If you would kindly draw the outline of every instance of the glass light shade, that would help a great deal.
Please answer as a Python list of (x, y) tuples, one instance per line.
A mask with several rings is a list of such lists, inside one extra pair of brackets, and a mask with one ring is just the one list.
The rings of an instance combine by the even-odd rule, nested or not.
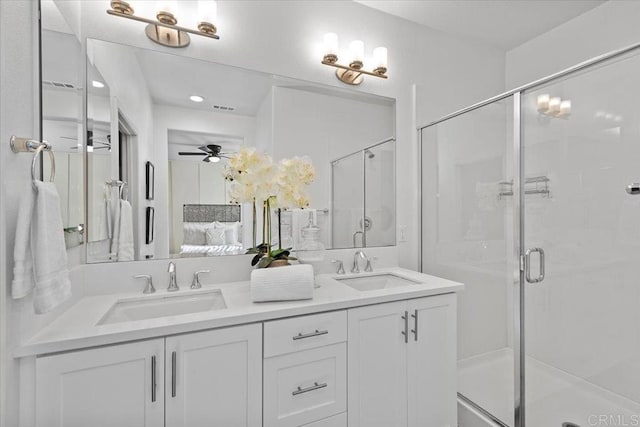
[(217, 19), (217, 5), (216, 1), (208, 0), (200, 0), (198, 3), (198, 22), (215, 23)]
[(548, 111), (551, 113), (558, 113), (560, 110), (561, 98), (557, 97), (554, 97), (549, 100)]
[(177, 11), (177, 2), (175, 1), (167, 0), (157, 1), (156, 11), (159, 12), (166, 12), (175, 15)]
[(565, 100), (560, 103), (559, 111), (561, 115), (569, 115), (571, 112), (571, 107), (572, 105), (570, 100)]
[(220, 158), (216, 156), (209, 156), (207, 160), (208, 162), (212, 163), (216, 163), (220, 161)]
[(350, 43), (350, 47), (349, 48), (351, 56), (351, 61), (356, 61), (363, 62), (364, 56), (364, 45), (363, 41), (359, 40), (355, 40)]
[(338, 55), (338, 38), (337, 34), (333, 33), (328, 33), (324, 35), (324, 55)]
[(550, 98), (549, 94), (542, 94), (537, 97), (537, 110), (542, 112), (546, 112), (549, 108), (549, 104)]
[(373, 51), (374, 64), (374, 68), (387, 68), (387, 63), (388, 59), (387, 57), (388, 53), (386, 47), (376, 47)]

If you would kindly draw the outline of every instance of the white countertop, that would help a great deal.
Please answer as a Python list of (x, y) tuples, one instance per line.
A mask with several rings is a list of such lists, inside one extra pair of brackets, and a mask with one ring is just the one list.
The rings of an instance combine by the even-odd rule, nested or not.
[[(152, 338), (216, 328), (349, 308), (460, 291), (464, 286), (460, 283), (396, 267), (380, 269), (372, 273), (339, 275), (317, 275), (313, 300), (253, 303), (250, 297), (249, 282), (238, 282), (203, 286), (201, 290), (191, 290), (188, 285), (182, 284), (180, 291), (172, 292), (170, 296), (187, 295), (220, 288), (227, 305), (226, 309), (171, 316), (135, 321), (98, 325), (99, 321), (117, 301), (134, 297), (146, 297), (139, 293), (116, 294), (87, 297), (82, 299), (14, 352), (14, 357), (23, 357)], [(392, 273), (421, 283), (416, 285), (371, 291), (358, 291), (333, 279), (362, 276)], [(158, 290), (152, 297), (167, 294), (166, 290)]]

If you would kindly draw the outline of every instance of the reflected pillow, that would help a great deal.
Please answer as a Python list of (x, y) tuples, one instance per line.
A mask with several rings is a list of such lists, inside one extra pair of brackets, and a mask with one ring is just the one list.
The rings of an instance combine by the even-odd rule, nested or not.
[(226, 244), (234, 245), (238, 245), (240, 243), (239, 240), (240, 222), (228, 223), (215, 222), (214, 224), (215, 228), (220, 229), (225, 231), (225, 236)]
[(184, 238), (183, 241), (184, 244), (195, 245), (206, 245), (206, 232), (207, 228), (211, 227), (211, 223), (185, 223), (183, 229)]
[(213, 227), (206, 228), (206, 244), (211, 246), (226, 245), (226, 236), (225, 238), (226, 231), (225, 229)]

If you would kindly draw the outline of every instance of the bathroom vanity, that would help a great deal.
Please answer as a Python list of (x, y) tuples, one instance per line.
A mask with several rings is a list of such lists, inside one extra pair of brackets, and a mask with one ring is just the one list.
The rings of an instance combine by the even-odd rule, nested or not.
[[(160, 291), (152, 295), (109, 295), (84, 298), (17, 351), (25, 370), (34, 369), (36, 393), (23, 401), (23, 405), (33, 405), (36, 426), (68, 427), (88, 425), (101, 426), (196, 426), (205, 425), (282, 427), (456, 426), (456, 293), (462, 284), (398, 268), (354, 275), (318, 275), (314, 300), (264, 303), (251, 303), (248, 282), (206, 286), (199, 290), (183, 290), (170, 294)], [(186, 298), (209, 299), (219, 294), (223, 301), (191, 307), (193, 311), (161, 317), (149, 307), (177, 302)], [(125, 306), (142, 316), (136, 320), (127, 320), (122, 311)], [(111, 317), (116, 309), (121, 317)]]

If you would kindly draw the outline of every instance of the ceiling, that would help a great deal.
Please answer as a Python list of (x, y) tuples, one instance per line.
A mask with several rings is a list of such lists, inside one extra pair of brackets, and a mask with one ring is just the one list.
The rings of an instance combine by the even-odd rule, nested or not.
[(502, 50), (508, 51), (604, 3), (607, 0), (412, 0), (353, 0), (359, 3), (386, 13), (400, 17), (440, 31), (493, 46)]

